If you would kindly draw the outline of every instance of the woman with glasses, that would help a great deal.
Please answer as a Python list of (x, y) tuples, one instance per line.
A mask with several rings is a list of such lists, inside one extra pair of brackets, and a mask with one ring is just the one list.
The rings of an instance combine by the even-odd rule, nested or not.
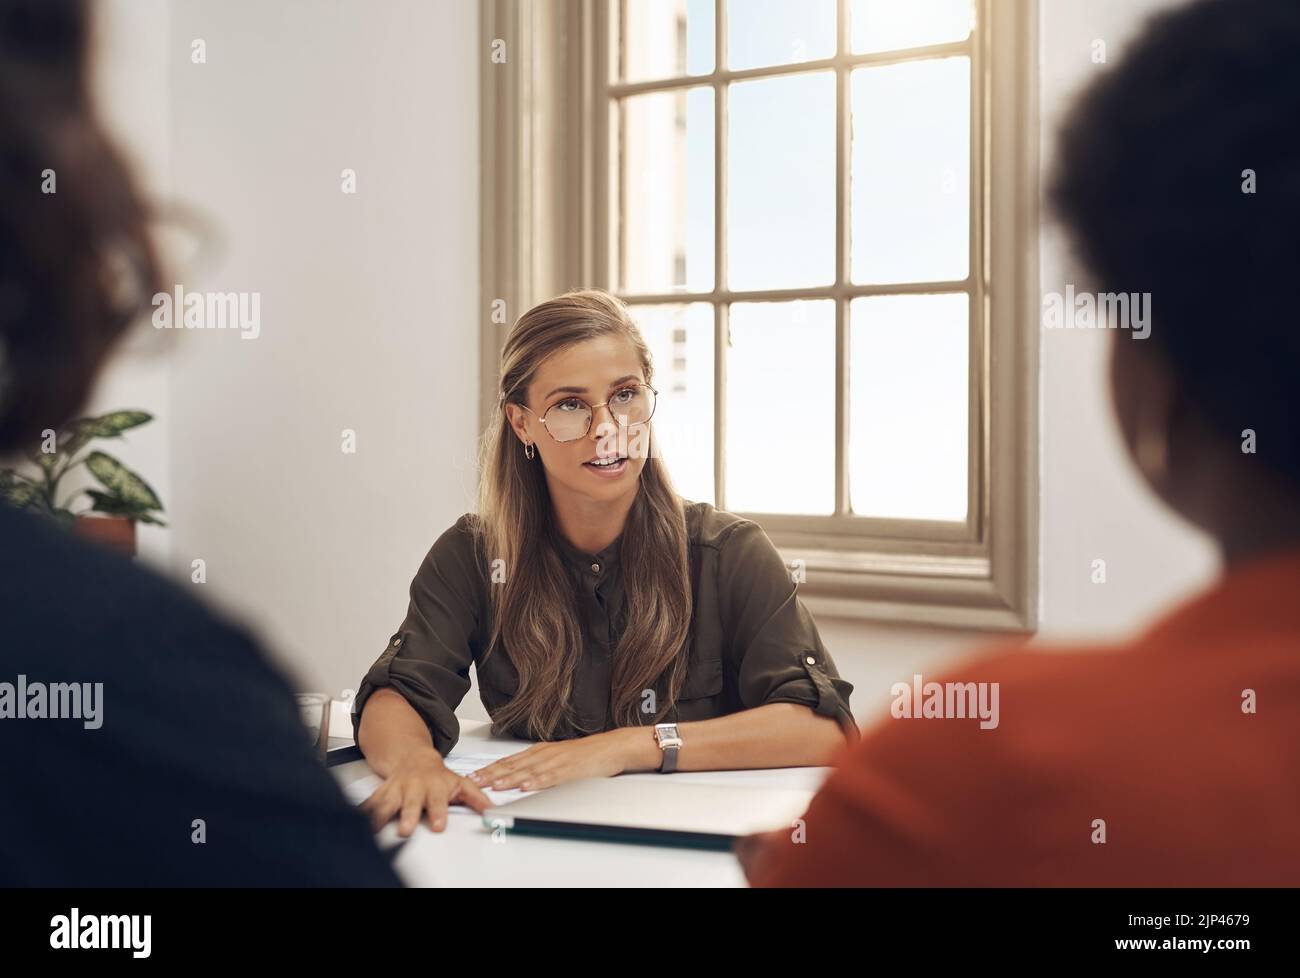
[[(434, 831), (443, 829), (449, 802), (487, 808), (483, 787), (537, 789), (567, 781), (630, 772), (820, 765), (858, 734), (849, 709), (850, 684), (840, 679), (780, 554), (756, 523), (677, 496), (650, 427), (656, 401), (650, 352), (622, 302), (602, 291), (582, 289), (542, 303), (521, 316), (503, 346), (497, 409), (483, 441), (478, 511), (462, 517), (435, 542), (412, 581), (408, 614), (360, 685), (353, 710), (358, 743), (383, 784), (364, 805), (377, 827), (397, 814), (400, 834), (409, 835), (425, 812)], [(454, 711), (468, 690), (471, 665), (495, 731), (539, 742), (464, 778), (442, 764), (460, 734)]]

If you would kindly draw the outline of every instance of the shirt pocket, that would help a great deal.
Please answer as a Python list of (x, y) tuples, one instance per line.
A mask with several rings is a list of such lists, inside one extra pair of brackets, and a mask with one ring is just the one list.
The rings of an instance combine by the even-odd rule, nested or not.
[(724, 679), (723, 661), (720, 656), (696, 661), (692, 661), (678, 697), (679, 701), (699, 699), (718, 695), (722, 690)]
[(666, 718), (676, 722), (686, 722), (710, 719), (723, 715), (725, 711), (722, 707), (722, 696), (724, 684), (723, 659), (710, 657), (702, 660), (692, 660), (670, 717)]

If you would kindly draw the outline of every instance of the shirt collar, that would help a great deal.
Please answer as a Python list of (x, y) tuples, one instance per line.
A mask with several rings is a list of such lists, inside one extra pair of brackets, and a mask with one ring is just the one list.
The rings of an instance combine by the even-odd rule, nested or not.
[(622, 533), (606, 547), (597, 553), (589, 553), (574, 546), (562, 534), (557, 532), (556, 536), (561, 554), (571, 565), (590, 574), (594, 565), (599, 566), (601, 572), (616, 565), (618, 561), (623, 534)]

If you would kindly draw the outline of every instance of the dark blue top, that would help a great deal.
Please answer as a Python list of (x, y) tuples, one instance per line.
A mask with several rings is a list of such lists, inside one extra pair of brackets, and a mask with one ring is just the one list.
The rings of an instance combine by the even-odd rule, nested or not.
[[(396, 886), (400, 882), (376, 847), (363, 816), (348, 804), (312, 749), (291, 690), (246, 632), (220, 619), (181, 589), (119, 556), (75, 538), (37, 517), (0, 505), (0, 847), (0, 885), (75, 886)], [(78, 692), (102, 682), (98, 729), (88, 729), (88, 701), (79, 705), (82, 719), (21, 717), (22, 712), (76, 712)]]

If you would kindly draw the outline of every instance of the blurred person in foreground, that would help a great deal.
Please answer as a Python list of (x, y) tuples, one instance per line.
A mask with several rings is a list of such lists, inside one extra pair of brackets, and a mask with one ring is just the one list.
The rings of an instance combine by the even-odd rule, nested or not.
[[(352, 809), (313, 752), (290, 688), (244, 631), (215, 617), (181, 590), (106, 550), (74, 538), (51, 523), (0, 502), (0, 755), (4, 760), (4, 790), (0, 794), (0, 886), (397, 885), (399, 881), (374, 843), (363, 817)], [(76, 414), (110, 349), (159, 288), (159, 273), (146, 231), (146, 213), (130, 177), (101, 127), (88, 88), (88, 5), (80, 0), (0, 0), (0, 455), (38, 444), (43, 429), (58, 429)], [(55, 697), (70, 704), (70, 686), (100, 693), (76, 704), (83, 718), (50, 719)], [(46, 169), (57, 175), (57, 193), (41, 192)]]
[(847, 750), (805, 815), (805, 843), (785, 831), (743, 840), (738, 849), (749, 879), (755, 885), (1054, 885), (1300, 885), (1300, 391), (1300, 327), (1295, 316), (1294, 281), (1300, 255), (1300, 5), (1291, 0), (1203, 0), (1153, 18), (1122, 62), (1089, 86), (1063, 125), (1050, 197), (1098, 291), (1149, 292), (1153, 313), (1149, 340), (1116, 330), (1111, 337), (1111, 396), (1129, 454), (1162, 501), (1218, 541), (1225, 569), (1215, 585), (1124, 645), (995, 655), (939, 680), (999, 684), (1000, 722), (991, 730), (974, 720), (882, 719), (855, 749)]

